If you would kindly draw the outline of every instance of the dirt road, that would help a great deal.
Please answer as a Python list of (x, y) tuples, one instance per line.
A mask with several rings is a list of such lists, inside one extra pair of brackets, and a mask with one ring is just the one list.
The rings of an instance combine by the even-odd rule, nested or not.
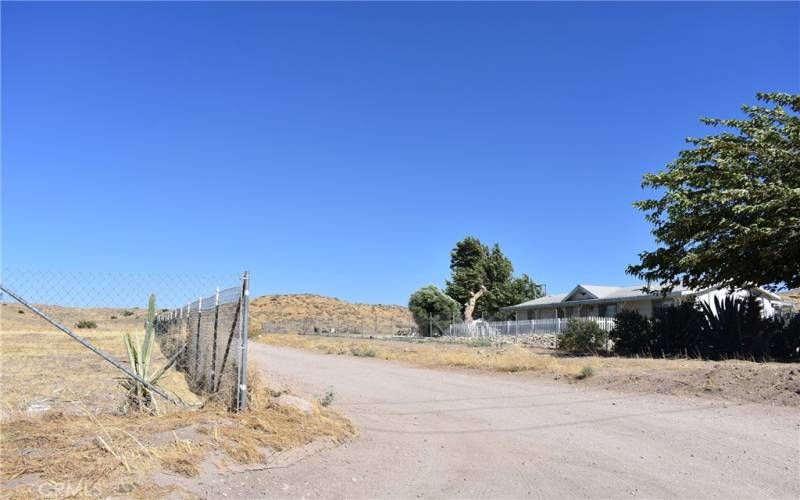
[(287, 467), (244, 473), (204, 489), (208, 496), (306, 498), (447, 498), (559, 498), (798, 498), (800, 494), (800, 416), (795, 409), (690, 398), (616, 393), (518, 374), (508, 375), (465, 371), (424, 369), (382, 360), (329, 355), (251, 343), (251, 358), (261, 365), (273, 384), (285, 384), (310, 394), (321, 394), (330, 386), (336, 394), (335, 408), (351, 417), (360, 434), (349, 444), (311, 455)]

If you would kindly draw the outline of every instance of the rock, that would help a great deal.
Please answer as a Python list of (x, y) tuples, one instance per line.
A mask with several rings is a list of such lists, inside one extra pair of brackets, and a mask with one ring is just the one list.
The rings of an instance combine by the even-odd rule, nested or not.
[(315, 412), (314, 405), (310, 402), (302, 398), (288, 394), (284, 394), (274, 399), (274, 402), (280, 406), (293, 408), (306, 415), (310, 415)]

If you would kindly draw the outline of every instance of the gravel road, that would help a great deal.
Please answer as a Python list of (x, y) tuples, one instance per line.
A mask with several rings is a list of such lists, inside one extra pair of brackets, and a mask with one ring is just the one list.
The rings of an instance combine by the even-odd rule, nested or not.
[(351, 418), (359, 432), (351, 443), (316, 453), (287, 466), (239, 474), (223, 483), (206, 485), (207, 496), (293, 498), (690, 498), (800, 498), (800, 415), (795, 409), (694, 398), (623, 393), (592, 389), (524, 374), (497, 374), (463, 370), (425, 369), (382, 360), (330, 355), (251, 343), (250, 358), (260, 365), (272, 384), (287, 385), (304, 394), (321, 394), (330, 386), (336, 393), (335, 408)]

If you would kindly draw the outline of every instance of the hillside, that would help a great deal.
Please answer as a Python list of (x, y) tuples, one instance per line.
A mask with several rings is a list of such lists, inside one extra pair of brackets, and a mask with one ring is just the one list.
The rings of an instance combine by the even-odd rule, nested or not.
[[(350, 303), (336, 298), (307, 294), (270, 295), (253, 298), (250, 303), (250, 333), (255, 334), (264, 332), (263, 324), (268, 324), (271, 332), (289, 332), (310, 333), (316, 328), (320, 331), (386, 335), (409, 331), (414, 325), (411, 314), (406, 307), (391, 305)], [(146, 313), (144, 309), (88, 308), (71, 308), (41, 304), (40, 309), (72, 328), (80, 320), (95, 321), (99, 330), (141, 330)], [(3, 303), (0, 309), (0, 322), (4, 331), (45, 331), (56, 330), (43, 320), (17, 303)]]
[(336, 298), (307, 294), (294, 295), (268, 295), (252, 299), (250, 303), (251, 333), (263, 333), (265, 323), (269, 332), (285, 332), (289, 331), (303, 333), (311, 332), (316, 328), (320, 330), (367, 334), (388, 335), (411, 329), (414, 324), (409, 310), (405, 307), (393, 305), (351, 303)]

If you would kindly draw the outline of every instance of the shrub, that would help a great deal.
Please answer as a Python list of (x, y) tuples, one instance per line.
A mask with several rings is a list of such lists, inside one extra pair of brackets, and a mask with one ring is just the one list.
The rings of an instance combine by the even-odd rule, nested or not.
[(368, 347), (360, 346), (350, 346), (350, 352), (353, 356), (360, 357), (375, 357), (377, 353), (374, 349)]
[(715, 297), (713, 307), (706, 303), (701, 303), (702, 320), (700, 324), (701, 338), (699, 348), (702, 355), (712, 359), (744, 357), (752, 357), (760, 360), (767, 359), (770, 355), (770, 347), (773, 338), (781, 328), (780, 323), (769, 319), (762, 318), (762, 309), (760, 303), (752, 296), (745, 299), (733, 296), (726, 296), (722, 301)]
[(692, 302), (684, 302), (677, 306), (672, 306), (657, 310), (651, 322), (652, 337), (651, 350), (654, 355), (667, 356), (699, 356), (699, 347), (701, 315)]
[(326, 407), (330, 405), (334, 402), (335, 398), (335, 393), (333, 387), (328, 387), (323, 395), (318, 397), (317, 400), (321, 406)]
[(132, 316), (134, 314), (133, 312), (129, 310), (125, 310), (122, 314), (122, 315), (127, 317), (128, 316)]
[(408, 306), (421, 336), (439, 336), (444, 334), (447, 326), (451, 324), (454, 318), (460, 315), (459, 304), (438, 287), (430, 285), (416, 291), (410, 296)]
[(770, 353), (773, 358), (784, 360), (793, 360), (800, 359), (800, 314), (796, 315), (786, 324), (772, 337), (770, 345)]
[(80, 329), (92, 329), (97, 328), (97, 323), (93, 321), (89, 320), (81, 320), (77, 322), (75, 326)]
[(110, 316), (111, 321), (112, 320), (114, 320), (118, 319), (118, 317), (114, 315)]
[(582, 367), (580, 372), (579, 373), (575, 378), (579, 380), (582, 380), (590, 377), (594, 375), (595, 371), (593, 367), (592, 367), (588, 365)]
[(613, 328), (609, 333), (609, 337), (613, 342), (613, 350), (617, 353), (624, 355), (648, 355), (652, 353), (653, 342), (654, 338), (651, 326), (651, 322), (637, 311), (623, 309), (615, 315), (615, 323)]
[(595, 353), (603, 347), (605, 338), (605, 334), (596, 322), (591, 320), (573, 319), (569, 319), (566, 330), (558, 337), (558, 347), (561, 349), (576, 352)]

